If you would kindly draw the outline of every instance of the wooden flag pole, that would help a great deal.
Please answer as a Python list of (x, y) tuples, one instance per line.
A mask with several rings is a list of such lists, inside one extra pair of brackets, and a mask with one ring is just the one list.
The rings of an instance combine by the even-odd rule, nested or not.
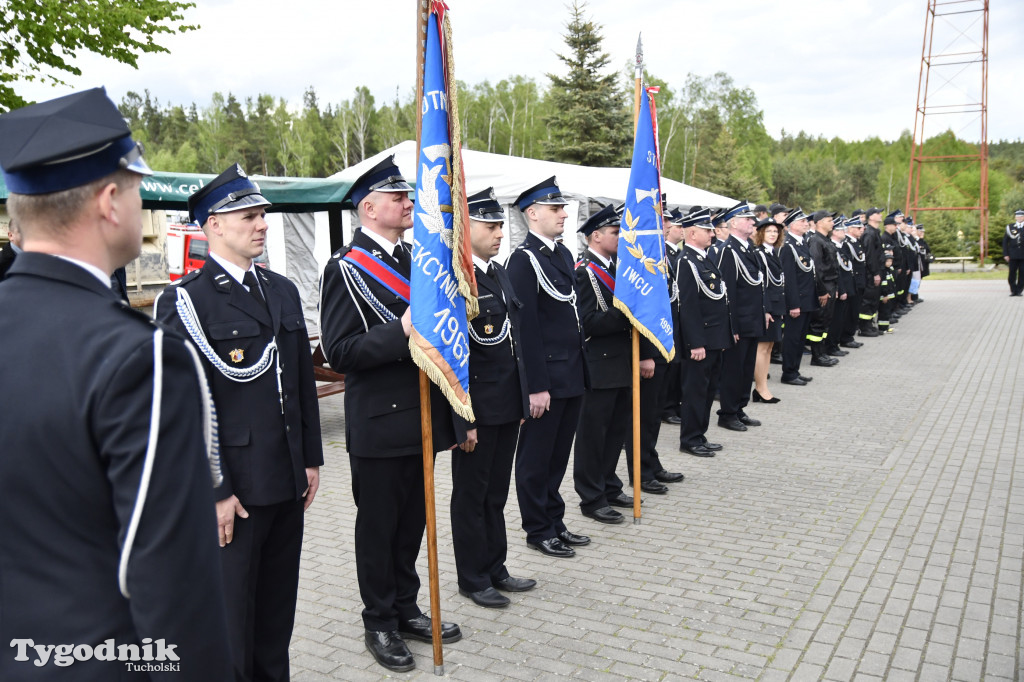
[[(634, 497), (633, 505), (634, 525), (639, 525), (641, 521), (641, 476), (640, 463), (641, 459), (640, 446), (641, 442), (640, 433), (640, 368), (639, 345), (639, 330), (633, 325), (631, 334), (632, 344), (632, 414), (633, 489)], [(634, 138), (638, 126), (641, 101), (642, 85), (642, 68), (643, 58), (641, 37), (638, 36), (636, 55), (634, 101)]]
[[(444, 676), (443, 651), (441, 636), (441, 619), (434, 482), (434, 457), (430, 395), (430, 379), (421, 368), (419, 376), (424, 491), (428, 562), (430, 609), (432, 632), (434, 671), (435, 676)], [(416, 56), (416, 104), (417, 118), (416, 133), (417, 137), (416, 158), (419, 159), (422, 129), (422, 100), (425, 52), (430, 6), (429, 0), (417, 0)]]

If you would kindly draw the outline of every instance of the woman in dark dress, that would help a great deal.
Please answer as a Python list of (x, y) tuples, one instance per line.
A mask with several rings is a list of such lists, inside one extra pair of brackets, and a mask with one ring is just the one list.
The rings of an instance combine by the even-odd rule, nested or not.
[(771, 395), (767, 381), (773, 343), (782, 343), (782, 324), (785, 313), (784, 276), (779, 253), (784, 240), (784, 235), (781, 225), (768, 217), (755, 224), (756, 229), (753, 240), (757, 248), (757, 254), (761, 258), (766, 275), (765, 281), (766, 291), (766, 308), (772, 319), (765, 333), (759, 340), (757, 350), (754, 376), (755, 384), (751, 398), (753, 402), (778, 403), (779, 399)]

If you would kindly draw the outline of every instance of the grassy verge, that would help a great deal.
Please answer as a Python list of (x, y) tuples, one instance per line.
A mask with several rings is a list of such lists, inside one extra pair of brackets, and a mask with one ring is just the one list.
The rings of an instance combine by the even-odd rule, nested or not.
[(962, 273), (958, 271), (946, 272), (933, 272), (924, 280), (1006, 280), (1008, 274), (1006, 270), (993, 270), (989, 271), (968, 271)]

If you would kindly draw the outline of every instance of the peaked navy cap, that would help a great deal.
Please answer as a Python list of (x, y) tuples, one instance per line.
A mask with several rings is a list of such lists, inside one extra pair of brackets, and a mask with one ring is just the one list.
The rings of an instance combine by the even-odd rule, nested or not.
[(802, 219), (808, 219), (808, 215), (807, 217), (800, 207), (796, 207), (789, 212), (783, 222), (787, 226), (791, 225), (792, 223)]
[(611, 225), (619, 225), (621, 222), (621, 215), (613, 204), (609, 204), (592, 215), (579, 227), (577, 231), (587, 237), (598, 229)]
[(551, 177), (524, 191), (517, 198), (515, 202), (520, 211), (524, 211), (530, 206), (534, 204), (549, 205), (566, 205), (569, 203), (563, 196), (557, 184), (556, 176)]
[(357, 178), (342, 201), (342, 208), (356, 208), (361, 200), (374, 191), (387, 192), (399, 192), (408, 193), (414, 189), (402, 175), (394, 160), (394, 155), (389, 155)]
[(699, 209), (701, 210), (692, 211), (687, 215), (683, 219), (680, 223), (682, 227), (697, 227), (707, 229), (714, 229), (713, 221), (711, 217), (711, 208)]
[(211, 214), (217, 214), (231, 212), (254, 206), (271, 205), (269, 201), (261, 194), (259, 188), (245, 173), (239, 164), (234, 163), (210, 182), (188, 197), (189, 218), (202, 226)]
[(504, 211), (501, 205), (497, 200), (492, 187), (489, 187), (466, 198), (469, 212), (469, 219), (481, 222), (504, 222), (506, 218)]
[(745, 200), (744, 200), (723, 212), (722, 217), (722, 222), (738, 217), (744, 217), (753, 218), (754, 214), (750, 207), (749, 203)]
[(103, 88), (95, 88), (11, 111), (0, 116), (0, 162), (8, 190), (14, 193), (31, 195), (52, 193), (82, 186), (123, 168), (141, 175), (153, 175), (143, 159), (141, 146), (132, 139), (129, 128), (115, 105), (107, 96)]

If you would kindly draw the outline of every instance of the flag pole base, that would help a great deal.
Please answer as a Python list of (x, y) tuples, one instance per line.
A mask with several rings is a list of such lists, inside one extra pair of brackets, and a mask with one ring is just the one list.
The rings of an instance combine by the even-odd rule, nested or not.
[(439, 676), (443, 677), (445, 673), (444, 670), (444, 665), (435, 665), (434, 668), (434, 672), (435, 676)]
[(638, 517), (633, 519), (633, 524), (636, 525), (640, 525), (641, 523), (641, 518)]

